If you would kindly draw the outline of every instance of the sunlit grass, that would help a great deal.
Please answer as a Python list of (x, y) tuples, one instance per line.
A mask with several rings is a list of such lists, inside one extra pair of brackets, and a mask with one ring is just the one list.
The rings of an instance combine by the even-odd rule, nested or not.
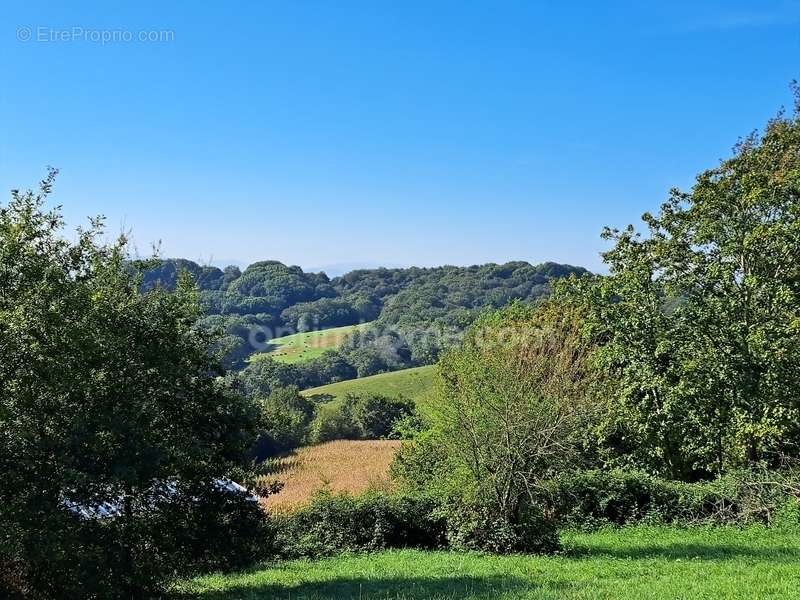
[(359, 324), (295, 334), (277, 338), (270, 340), (267, 351), (255, 355), (249, 360), (256, 361), (268, 357), (280, 362), (292, 364), (311, 360), (319, 357), (326, 351), (340, 347), (349, 336), (356, 331), (366, 328), (370, 323)]
[(335, 398), (342, 398), (348, 394), (370, 394), (394, 397), (403, 396), (411, 400), (417, 400), (430, 390), (436, 365), (429, 365), (407, 369), (339, 382), (302, 391), (302, 394), (307, 397), (322, 396), (331, 396)]
[(655, 599), (800, 598), (800, 534), (757, 528), (678, 529), (654, 527), (638, 527), (587, 534), (571, 533), (563, 535), (564, 554), (556, 556), (488, 556), (447, 552), (393, 551), (367, 555), (353, 555), (314, 561), (290, 561), (235, 575), (209, 575), (181, 585), (180, 590), (207, 600), (260, 599), (290, 600), (403, 599), (565, 599), (628, 598)]

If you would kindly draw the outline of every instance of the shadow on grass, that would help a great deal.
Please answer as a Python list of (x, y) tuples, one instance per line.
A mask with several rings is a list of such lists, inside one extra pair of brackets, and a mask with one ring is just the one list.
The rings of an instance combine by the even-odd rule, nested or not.
[(318, 394), (309, 395), (305, 397), (312, 402), (319, 404), (324, 404), (331, 401), (336, 397), (332, 394), (326, 393), (316, 393)]
[[(538, 584), (507, 576), (474, 577), (464, 576), (431, 578), (400, 577), (352, 578), (348, 577), (293, 585), (285, 584), (249, 582), (233, 583), (223, 591), (210, 591), (182, 598), (190, 597), (205, 600), (254, 600), (258, 599), (285, 600), (452, 600), (467, 598), (474, 600), (494, 600), (504, 594), (533, 589)], [(555, 584), (548, 584), (548, 591), (557, 592), (559, 587)]]
[(638, 559), (699, 560), (715, 561), (745, 558), (762, 560), (772, 562), (794, 562), (800, 560), (800, 548), (786, 547), (756, 547), (733, 544), (711, 544), (688, 542), (684, 543), (679, 542), (667, 544), (637, 545), (627, 546), (601, 545), (595, 544), (584, 546), (577, 543), (565, 552), (566, 557), (589, 559), (603, 557)]

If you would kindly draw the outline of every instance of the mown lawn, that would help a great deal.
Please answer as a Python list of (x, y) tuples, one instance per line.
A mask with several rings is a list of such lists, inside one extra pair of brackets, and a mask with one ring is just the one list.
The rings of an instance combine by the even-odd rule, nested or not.
[(573, 533), (563, 535), (564, 553), (558, 556), (487, 556), (446, 552), (392, 551), (370, 555), (346, 556), (315, 561), (290, 561), (235, 575), (211, 575), (180, 585), (179, 590), (192, 596), (208, 600), (259, 599), (291, 600), (376, 599), (539, 599), (646, 598), (651, 599), (800, 598), (800, 534), (759, 528), (676, 529), (660, 527), (638, 527), (587, 534)]

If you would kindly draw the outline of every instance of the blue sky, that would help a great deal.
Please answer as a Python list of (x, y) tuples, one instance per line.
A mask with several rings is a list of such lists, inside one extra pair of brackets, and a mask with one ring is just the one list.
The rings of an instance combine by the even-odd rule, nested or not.
[[(95, 213), (105, 214), (111, 233), (129, 229), (140, 252), (161, 239), (163, 255), (218, 262), (275, 259), (307, 267), (342, 263), (403, 265), (468, 264), (514, 260), (567, 262), (600, 269), (601, 227), (636, 222), (643, 211), (656, 209), (671, 186), (689, 187), (695, 174), (727, 156), (738, 137), (761, 125), (782, 105), (792, 104), (787, 82), (800, 76), (800, 5), (796, 2), (333, 2), (299, 0), (287, 2), (83, 3), (5, 2), (0, 10), (0, 64), (4, 78), (0, 99), (0, 189), (33, 187), (51, 164), (61, 169), (55, 196), (73, 225)], [(141, 33), (162, 35), (162, 41), (138, 41)], [(102, 43), (103, 32), (114, 32), (118, 39)]]

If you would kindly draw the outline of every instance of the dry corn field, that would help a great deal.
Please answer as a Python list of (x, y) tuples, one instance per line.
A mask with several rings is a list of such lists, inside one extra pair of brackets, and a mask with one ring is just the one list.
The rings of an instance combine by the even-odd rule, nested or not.
[(390, 484), (388, 473), (394, 454), (402, 442), (393, 440), (369, 440), (365, 441), (341, 440), (302, 448), (284, 458), (274, 459), (272, 474), (265, 476), (265, 480), (282, 482), (284, 486), (280, 492), (265, 499), (264, 504), (269, 510), (281, 512), (300, 506), (308, 502), (314, 493), (321, 491), (358, 493), (369, 488), (386, 489)]

